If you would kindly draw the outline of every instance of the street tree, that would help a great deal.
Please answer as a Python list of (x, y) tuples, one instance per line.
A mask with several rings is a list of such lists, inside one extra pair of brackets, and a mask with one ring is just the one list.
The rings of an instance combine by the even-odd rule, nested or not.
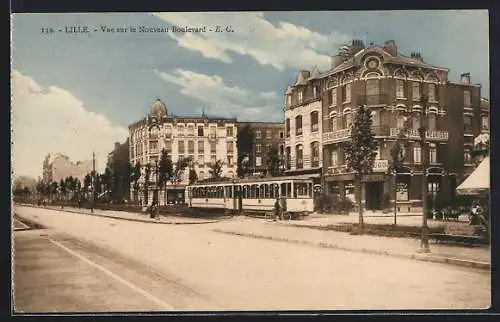
[(145, 204), (148, 204), (148, 194), (150, 181), (151, 171), (151, 164), (147, 163), (145, 166), (144, 179), (144, 200)]
[(180, 159), (179, 159), (176, 164), (175, 168), (173, 172), (173, 176), (172, 177), (173, 183), (179, 183), (181, 180), (183, 173), (184, 170), (189, 166), (192, 161), (192, 157), (185, 157)]
[(66, 193), (66, 184), (64, 180), (62, 178), (59, 183), (59, 189), (60, 195), (60, 199), (64, 199), (64, 197)]
[(372, 130), (372, 117), (369, 109), (364, 106), (359, 106), (356, 111), (353, 122), (350, 127), (351, 133), (350, 140), (345, 143), (344, 150), (348, 169), (354, 172), (355, 180), (355, 185), (357, 192), (357, 200), (359, 215), (359, 229), (362, 234), (364, 227), (362, 201), (363, 179), (364, 175), (372, 172), (374, 162), (376, 155), (376, 150), (378, 145)]
[[(134, 193), (138, 191), (140, 182), (141, 172), (141, 165), (139, 161), (133, 166), (133, 168), (131, 164), (131, 168), (132, 170), (130, 178), (131, 182), (133, 185)], [(136, 196), (138, 195), (134, 195), (134, 198), (138, 197)]]
[(246, 173), (246, 169), (242, 162), (246, 156), (250, 156), (252, 151), (254, 138), (255, 134), (251, 126), (248, 124), (242, 127), (242, 129), (238, 131), (237, 138), (237, 151), (238, 155), (237, 174), (239, 177), (243, 177)]
[(210, 164), (209, 167), (209, 173), (211, 178), (215, 180), (220, 179), (222, 174), (222, 170), (223, 162), (222, 160), (218, 160), (215, 162)]
[(50, 183), (50, 197), (52, 201), (55, 195), (56, 196), (58, 192), (59, 184), (56, 182), (54, 181)]
[(189, 184), (194, 184), (198, 179), (197, 173), (196, 173), (195, 169), (191, 167), (189, 170)]
[(159, 171), (159, 175), (158, 179), (159, 179), (158, 185), (163, 186), (164, 198), (164, 203), (166, 206), (167, 200), (167, 191), (166, 187), (168, 182), (171, 178), (173, 174), (173, 164), (171, 158), (168, 154), (168, 150), (162, 149), (159, 164), (158, 163)]
[(275, 148), (271, 148), (267, 155), (267, 164), (268, 172), (272, 177), (280, 175), (281, 159), (277, 149)]

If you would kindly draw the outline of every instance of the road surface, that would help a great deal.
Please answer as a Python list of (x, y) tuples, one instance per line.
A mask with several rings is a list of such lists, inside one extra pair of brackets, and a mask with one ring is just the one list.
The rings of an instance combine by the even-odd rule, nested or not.
[(222, 234), (211, 230), (225, 223), (200, 225), (167, 225), (126, 221), (44, 209), (16, 206), (15, 210), (20, 217), (39, 222), (48, 229), (14, 231), (15, 258), (15, 307), (17, 312), (78, 312), (220, 310), (324, 310), (347, 309), (440, 309), (487, 308), (490, 304), (490, 272), (481, 270), (331, 249)]

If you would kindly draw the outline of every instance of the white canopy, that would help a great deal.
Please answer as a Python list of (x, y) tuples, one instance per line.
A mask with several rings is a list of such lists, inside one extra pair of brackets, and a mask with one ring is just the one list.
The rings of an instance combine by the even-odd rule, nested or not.
[(490, 161), (489, 157), (485, 157), (482, 161), (478, 167), (471, 173), (467, 179), (458, 186), (456, 190), (458, 194), (467, 195), (475, 195), (488, 192), (490, 188)]

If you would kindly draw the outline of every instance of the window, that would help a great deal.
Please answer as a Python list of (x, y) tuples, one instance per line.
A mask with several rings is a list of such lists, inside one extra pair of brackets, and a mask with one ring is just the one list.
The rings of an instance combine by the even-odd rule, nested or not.
[(198, 163), (199, 165), (203, 165), (205, 163), (204, 156), (205, 155), (199, 154), (198, 157)]
[(288, 117), (286, 120), (286, 137), (290, 137), (290, 120)]
[(319, 142), (315, 142), (311, 143), (312, 161), (312, 167), (319, 167)]
[(436, 144), (432, 143), (430, 143), (429, 146), (429, 162), (430, 164), (434, 164), (437, 163), (437, 149)]
[(269, 153), (272, 149), (272, 145), (271, 144), (267, 144), (266, 149), (266, 151), (264, 152)]
[(464, 127), (464, 132), (467, 133), (471, 133), (472, 131), (471, 117), (469, 116), (465, 116), (463, 117)]
[(229, 137), (233, 137), (233, 128), (231, 125), (230, 127), (226, 127), (226, 136)]
[(286, 168), (289, 169), (291, 168), (291, 147), (286, 147)]
[(337, 104), (337, 88), (333, 88), (335, 89), (331, 89), (329, 93), (329, 105), (332, 106), (336, 106)]
[(413, 129), (418, 130), (420, 127), (420, 115), (418, 114), (414, 114), (412, 117), (412, 125)]
[(227, 144), (227, 151), (228, 153), (232, 153), (233, 151), (233, 141), (228, 141)]
[(369, 96), (379, 95), (379, 80), (377, 79), (367, 79), (366, 82), (366, 95)]
[(431, 131), (435, 131), (436, 129), (436, 114), (434, 113), (429, 113), (428, 116), (428, 130)]
[(216, 153), (216, 142), (210, 142), (210, 152), (212, 153)]
[(157, 153), (158, 151), (158, 141), (150, 141), (150, 152), (153, 153)]
[(194, 141), (190, 140), (189, 142), (188, 140), (188, 153), (193, 154), (195, 149), (194, 146)]
[(204, 171), (200, 171), (198, 175), (198, 179), (200, 180), (204, 180), (204, 174), (205, 176)]
[(233, 155), (227, 155), (227, 163), (228, 165), (232, 165), (233, 163)]
[(200, 141), (202, 140), (198, 141), (198, 153), (199, 153), (203, 154), (204, 152), (204, 141)]
[(262, 131), (258, 130), (256, 132), (256, 137), (257, 139), (261, 139), (261, 132)]
[(337, 120), (336, 115), (331, 115), (330, 118), (330, 131), (332, 132), (337, 130)]
[(415, 164), (421, 164), (422, 162), (421, 147), (417, 142), (414, 146), (413, 151), (413, 160)]
[(212, 154), (210, 158), (210, 160), (211, 164), (215, 164), (217, 160), (216, 155)]
[(172, 127), (169, 125), (168, 124), (165, 128), (165, 136), (167, 137), (171, 137), (172, 133)]
[(271, 130), (266, 130), (266, 137), (267, 139), (271, 139), (272, 138), (272, 134)]
[(318, 126), (319, 120), (319, 114), (317, 111), (313, 111), (310, 115), (311, 121), (311, 132), (317, 132), (319, 128), (319, 124)]
[(437, 88), (435, 84), (428, 84), (428, 95), (429, 101), (434, 102), (438, 101), (437, 100)]
[(279, 154), (282, 155), (284, 154), (284, 146), (281, 144), (280, 143), (279, 150)]
[(259, 156), (257, 156), (255, 160), (255, 164), (258, 168), (259, 167), (262, 165), (262, 158)]
[(284, 138), (284, 134), (283, 131), (280, 131), (279, 134), (279, 138), (282, 139)]
[(261, 144), (256, 144), (256, 153), (261, 153)]
[(471, 94), (469, 90), (465, 90), (464, 93), (464, 107), (470, 107), (471, 105), (471, 97), (470, 93)]
[(351, 102), (351, 83), (350, 83), (343, 86), (343, 91), (342, 95), (344, 99), (344, 102)]
[(169, 153), (171, 153), (172, 149), (172, 142), (170, 141), (165, 140), (164, 142), (165, 150)]
[(335, 151), (331, 151), (331, 167), (338, 167), (338, 152), (334, 150)]
[(302, 103), (303, 99), (303, 91), (298, 91), (298, 99), (299, 103)]
[(344, 126), (345, 124), (344, 128), (350, 128), (352, 121), (352, 115), (349, 111), (348, 113), (344, 114)]
[(399, 115), (397, 118), (397, 128), (400, 129), (405, 127), (405, 125), (406, 117)]
[(204, 129), (203, 125), (199, 125), (198, 128), (198, 135), (199, 137), (203, 137), (204, 135)]
[(188, 125), (187, 129), (188, 135), (189, 136), (194, 136), (194, 125)]
[(295, 120), (296, 135), (302, 135), (302, 116), (300, 115), (296, 117)]
[(405, 91), (404, 80), (398, 79), (396, 81), (396, 97), (399, 98), (405, 98)]
[(485, 131), (489, 130), (489, 117), (487, 116), (481, 116), (481, 129), (483, 130), (487, 130)]
[(372, 126), (379, 126), (380, 122), (380, 112), (376, 111), (372, 111), (371, 114), (372, 122)]
[(178, 125), (177, 128), (178, 136), (183, 136), (184, 134), (184, 125)]
[(376, 152), (375, 159), (376, 160), (380, 160), (381, 150), (380, 145), (377, 145), (377, 147), (375, 151)]
[(469, 164), (473, 163), (471, 161), (471, 153), (469, 149), (464, 149), (464, 164)]
[(184, 141), (178, 141), (178, 152), (179, 154), (183, 154), (185, 152), (185, 148)]
[(299, 145), (296, 146), (296, 168), (298, 169), (303, 168), (303, 146), (299, 144)]
[(415, 82), (412, 82), (412, 100), (417, 101), (421, 100), (420, 99), (420, 84), (421, 83), (413, 81)]
[(216, 138), (216, 130), (217, 130), (216, 126), (210, 126), (210, 138)]

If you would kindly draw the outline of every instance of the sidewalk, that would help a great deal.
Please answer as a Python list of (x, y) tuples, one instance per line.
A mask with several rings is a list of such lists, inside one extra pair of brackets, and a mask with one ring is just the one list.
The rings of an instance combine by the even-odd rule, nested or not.
[(94, 209), (93, 214), (90, 209), (69, 207), (52, 206), (40, 207), (29, 204), (19, 204), (22, 206), (28, 206), (38, 208), (43, 208), (52, 210), (83, 214), (124, 220), (142, 222), (161, 224), (171, 224), (175, 225), (180, 224), (198, 224), (215, 223), (220, 220), (209, 220), (198, 218), (191, 218), (172, 216), (167, 216), (161, 215), (159, 219), (152, 219), (149, 214), (120, 211)]
[(319, 230), (306, 228), (300, 228), (293, 225), (293, 221), (289, 222), (275, 222), (266, 220), (237, 217), (233, 220), (219, 223), (213, 230), (218, 232), (249, 237), (291, 242), (315, 246), (368, 253), (373, 254), (386, 255), (409, 259), (450, 264), (485, 269), (490, 269), (491, 257), (490, 247), (470, 247), (445, 245), (430, 243), (431, 254), (418, 253), (420, 246), (420, 239), (396, 238), (365, 235), (351, 235), (343, 232)]

